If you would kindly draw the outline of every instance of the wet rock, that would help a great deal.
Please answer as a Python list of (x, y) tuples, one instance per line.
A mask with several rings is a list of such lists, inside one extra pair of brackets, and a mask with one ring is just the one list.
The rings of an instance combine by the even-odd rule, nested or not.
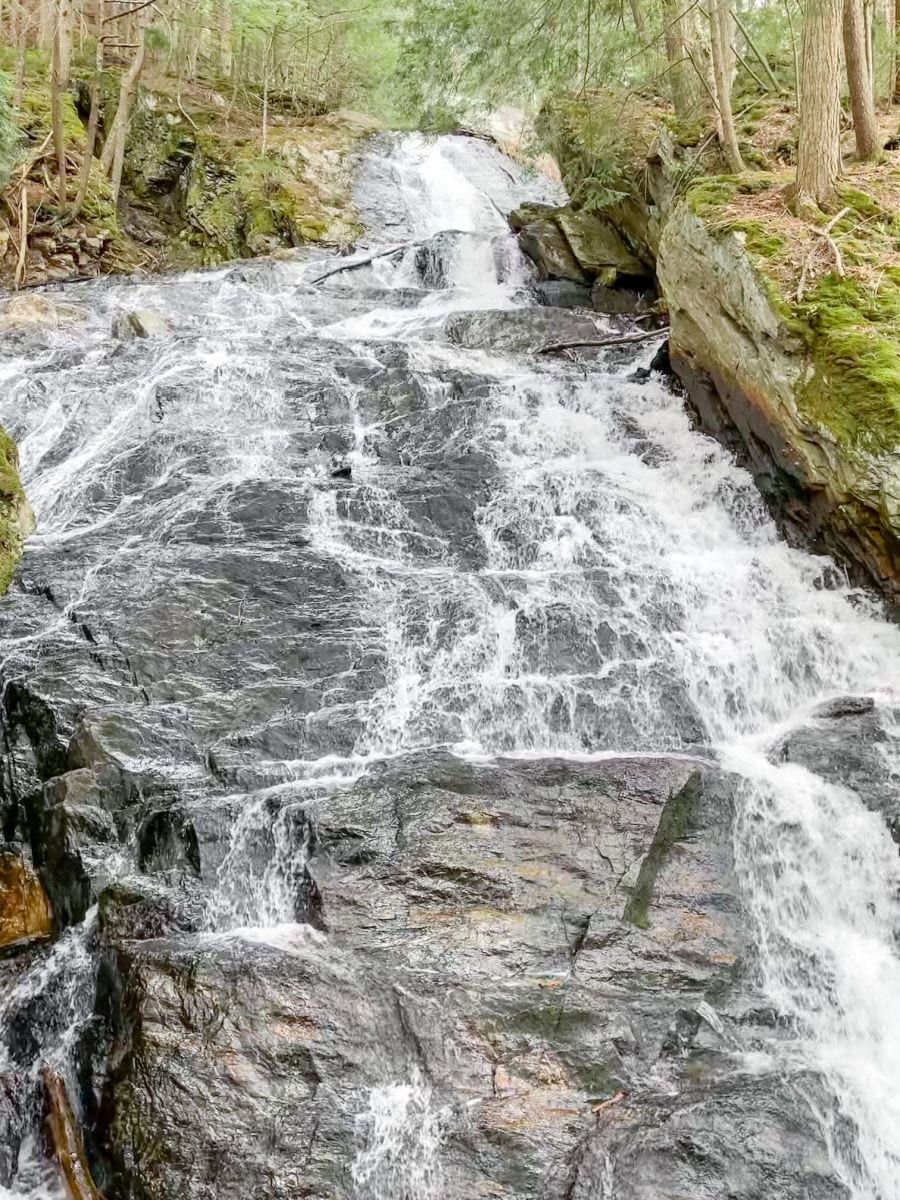
[(841, 697), (820, 707), (808, 723), (786, 735), (775, 750), (775, 758), (799, 764), (832, 783), (852, 788), (868, 808), (882, 815), (895, 841), (900, 842), (900, 779), (891, 768), (897, 746), (896, 724), (900, 713), (879, 708), (871, 697)]
[(782, 1078), (738, 1075), (706, 1085), (692, 1083), (678, 1096), (649, 1098), (641, 1105), (629, 1099), (600, 1111), (596, 1130), (589, 1134), (576, 1153), (570, 1173), (550, 1187), (551, 1200), (590, 1200), (605, 1188), (619, 1200), (707, 1200), (756, 1200), (763, 1195), (771, 1200), (849, 1200), (850, 1191), (836, 1180), (824, 1142), (808, 1136), (813, 1116), (812, 1103), (801, 1096), (819, 1092), (815, 1079), (808, 1079), (803, 1093), (793, 1092)]
[(655, 290), (651, 287), (625, 286), (623, 281), (619, 281), (619, 285), (612, 287), (596, 281), (591, 290), (591, 306), (595, 311), (611, 315), (632, 314), (648, 311), (656, 299)]
[(415, 267), (423, 287), (429, 289), (441, 289), (452, 285), (454, 278), (454, 270), (460, 259), (471, 248), (472, 252), (489, 247), (490, 239), (484, 235), (459, 231), (445, 231), (435, 235), (417, 247), (415, 253)]
[(541, 302), (547, 306), (568, 309), (575, 308), (592, 309), (592, 295), (591, 290), (587, 285), (568, 280), (548, 280), (536, 285), (535, 291)]
[(8, 300), (0, 312), (0, 330), (26, 330), (36, 328), (58, 329), (78, 324), (84, 320), (84, 312), (74, 305), (53, 301), (43, 295), (31, 294), (16, 296)]
[(52, 927), (52, 915), (48, 899), (38, 877), (20, 854), (0, 849), (0, 948), (19, 942), (48, 935)]
[(171, 327), (166, 319), (162, 314), (149, 310), (136, 310), (117, 317), (113, 323), (113, 335), (120, 340), (129, 340), (135, 338), (165, 337), (172, 333)]
[(542, 220), (525, 225), (518, 234), (519, 247), (534, 263), (542, 280), (566, 280), (586, 285), (589, 278), (579, 263), (560, 228), (555, 222)]
[(101, 790), (92, 772), (83, 768), (50, 780), (39, 790), (26, 798), (28, 825), (34, 862), (51, 902), (57, 925), (66, 926), (81, 921), (98, 889), (97, 881), (103, 874), (101, 863), (110, 845), (116, 843), (116, 831), (110, 813), (104, 805)]
[(69, 1200), (103, 1200), (93, 1181), (79, 1128), (68, 1097), (63, 1079), (48, 1066), (44, 1066), (41, 1074), (49, 1107), (48, 1124), (55, 1156), (60, 1165), (66, 1184)]
[(592, 339), (598, 336), (597, 326), (590, 316), (567, 310), (538, 307), (508, 311), (495, 310), (455, 314), (446, 321), (445, 328), (446, 337), (454, 343), (471, 348), (505, 351), (533, 351), (548, 343)]
[(200, 855), (196, 831), (184, 814), (176, 810), (168, 809), (151, 813), (142, 823), (137, 835), (139, 865), (142, 871), (152, 872), (177, 871), (187, 871), (196, 875), (200, 875)]
[[(116, 1070), (105, 1098), (105, 1152), (126, 1181), (126, 1195), (179, 1195), (202, 1200), (246, 1190), (264, 1172), (268, 1197), (295, 1195), (300, 1162), (305, 1190), (338, 1198), (355, 1196), (354, 1169), (405, 1195), (433, 1136), (440, 1158), (427, 1160), (442, 1195), (469, 1195), (497, 1186), (515, 1195), (539, 1195), (543, 1181), (582, 1176), (581, 1157), (597, 1123), (591, 1108), (624, 1090), (630, 1108), (655, 1129), (660, 1113), (645, 1083), (661, 1069), (684, 1085), (710, 1059), (714, 1075), (735, 1069), (723, 1035), (742, 1036), (731, 1010), (744, 931), (730, 876), (730, 801), (727, 781), (689, 761), (624, 759), (595, 764), (499, 762), (477, 766), (440, 755), (421, 755), (317, 800), (309, 863), (328, 918), (328, 942), (306, 926), (267, 932), (268, 943), (235, 938), (201, 942), (184, 935), (141, 939), (141, 918), (106, 927), (122, 999)], [(406, 1152), (394, 1165), (380, 1161), (370, 1105), (404, 1105)], [(679, 1155), (679, 1143), (662, 1122), (659, 1154)], [(137, 897), (117, 899), (111, 911), (145, 910)], [(687, 1033), (673, 1051), (673, 1005)], [(743, 1103), (751, 1112), (756, 1099), (751, 1080)]]

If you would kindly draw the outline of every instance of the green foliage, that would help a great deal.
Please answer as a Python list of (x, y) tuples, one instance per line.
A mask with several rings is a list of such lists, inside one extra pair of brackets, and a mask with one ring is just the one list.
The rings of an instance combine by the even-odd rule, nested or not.
[(0, 71), (0, 187), (5, 186), (9, 180), (11, 172), (17, 158), (22, 139), (21, 131), (14, 122), (10, 106), (10, 90), (9, 81), (5, 74)]
[[(633, 83), (648, 78), (648, 65), (659, 72), (660, 53), (643, 48), (634, 29), (621, 19), (621, 9), (615, 0), (521, 0), (413, 0), (411, 15), (402, 32), (402, 45), (398, 63), (398, 90), (407, 111), (419, 114), (439, 102), (456, 110), (467, 104), (534, 106), (541, 99), (575, 91), (583, 95), (598, 88)], [(647, 8), (651, 24), (659, 21), (661, 12), (654, 7)]]

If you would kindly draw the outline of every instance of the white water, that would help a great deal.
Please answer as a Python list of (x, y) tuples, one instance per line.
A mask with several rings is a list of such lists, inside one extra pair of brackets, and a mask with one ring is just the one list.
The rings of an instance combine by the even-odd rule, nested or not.
[(373, 1089), (369, 1094), (367, 1108), (357, 1117), (356, 1124), (360, 1145), (352, 1166), (353, 1183), (360, 1200), (440, 1200), (445, 1194), (446, 1181), (441, 1156), (441, 1147), (449, 1117), (448, 1111), (436, 1106), (430, 1087), (416, 1075), (410, 1084), (391, 1084)]
[[(748, 476), (716, 445), (692, 431), (680, 401), (655, 382), (639, 387), (620, 373), (466, 349), (439, 340), (448, 313), (522, 304), (522, 264), (497, 274), (496, 263), (516, 263), (500, 215), (485, 195), (511, 206), (484, 149), (412, 138), (400, 144), (391, 162), (401, 203), (396, 242), (457, 228), (478, 235), (461, 241), (450, 286), (405, 309), (383, 298), (362, 315), (290, 305), (290, 289), (315, 276), (322, 264), (285, 264), (269, 289), (209, 276), (179, 282), (130, 288), (111, 304), (169, 309), (189, 328), (209, 327), (209, 335), (191, 357), (164, 347), (142, 391), (128, 377), (117, 385), (115, 420), (79, 424), (79, 407), (91, 403), (91, 353), (20, 441), (26, 485), (42, 524), (35, 545), (84, 536), (86, 511), (119, 535), (110, 559), (93, 564), (70, 608), (89, 603), (97, 576), (132, 554), (168, 555), (185, 514), (228, 502), (233, 489), (272, 478), (306, 489), (311, 552), (340, 564), (364, 600), (364, 631), (384, 652), (388, 673), (379, 688), (309, 718), (310, 727), (352, 714), (361, 730), (351, 743), (266, 764), (274, 785), (240, 812), (209, 908), (209, 927), (283, 942), (307, 846), (297, 855), (285, 809), (270, 817), (281, 782), (327, 788), (355, 779), (375, 761), (436, 745), (475, 757), (505, 754), (590, 756), (615, 751), (714, 751), (742, 780), (734, 843), (744, 900), (756, 931), (762, 986), (773, 1006), (797, 1027), (779, 1050), (828, 1079), (836, 1108), (822, 1117), (837, 1171), (856, 1200), (891, 1200), (900, 1195), (900, 980), (897, 846), (860, 798), (793, 765), (769, 763), (772, 744), (828, 697), (859, 693), (898, 703), (900, 634), (866, 598), (848, 588), (822, 586), (834, 568), (779, 541)], [(403, 342), (431, 412), (453, 417), (430, 433), (447, 455), (487, 449), (497, 464), (498, 477), (477, 513), (477, 555), (420, 526), (370, 446), (387, 417), (357, 417), (351, 450), (355, 504), (320, 484), (318, 464), (299, 478), (286, 457), (294, 411), (288, 399), (289, 365), (266, 354), (266, 338), (285, 323), (365, 352), (359, 340)], [(354, 1176), (361, 1199), (438, 1200), (447, 1184), (440, 1170), (444, 1121), (422, 1081), (387, 1080), (370, 1095), (360, 1114)], [(216, 449), (218, 473), (194, 472), (187, 442), (161, 449), (157, 473), (144, 487), (98, 513), (88, 498), (147, 434), (147, 392), (165, 379), (188, 384), (196, 397), (193, 434)], [(480, 426), (453, 397), (452, 376), (476, 371), (489, 388), (488, 417)], [(398, 291), (414, 284), (413, 253), (373, 263), (368, 282)], [(10, 405), (25, 387), (21, 363), (4, 366)], [(615, 1162), (603, 1180), (603, 1195), (615, 1196)], [(106, 324), (88, 329), (100, 356)], [(204, 633), (198, 629), (186, 650), (202, 654)], [(900, 778), (900, 764), (886, 757), (885, 770)], [(237, 412), (234, 395), (251, 397)]]

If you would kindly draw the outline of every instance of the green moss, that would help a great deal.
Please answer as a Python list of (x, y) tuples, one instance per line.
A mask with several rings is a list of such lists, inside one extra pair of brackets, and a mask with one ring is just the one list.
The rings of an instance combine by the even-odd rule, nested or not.
[(710, 215), (711, 210), (731, 204), (739, 194), (757, 194), (767, 190), (777, 182), (777, 177), (768, 171), (747, 171), (740, 175), (702, 176), (692, 181), (685, 194), (685, 200), (692, 212), (703, 217)]
[[(20, 116), (20, 124), (32, 141), (42, 141), (50, 131), (52, 122), (50, 89), (46, 78), (37, 77), (28, 80), (23, 92)], [(72, 94), (64, 93), (61, 104), (64, 135), (69, 146), (81, 148), (84, 144), (85, 131), (76, 109)]]
[(704, 176), (692, 182), (685, 195), (685, 200), (691, 212), (698, 216), (706, 216), (710, 209), (726, 206), (734, 201), (736, 194), (736, 177), (726, 176)]
[(778, 254), (785, 246), (785, 241), (782, 236), (774, 232), (761, 222), (753, 220), (739, 220), (727, 225), (728, 232), (739, 232), (743, 234), (745, 247), (752, 253), (762, 258), (771, 258)]
[(900, 269), (887, 268), (876, 290), (867, 291), (851, 280), (827, 274), (796, 308), (796, 328), (807, 343), (814, 371), (800, 398), (803, 412), (827, 429), (845, 449), (873, 454), (895, 453), (900, 445)]
[(15, 443), (4, 430), (0, 427), (0, 594), (6, 591), (21, 555), (24, 538), (30, 530), (30, 514), (18, 474), (18, 459)]
[(702, 791), (702, 778), (699, 772), (694, 772), (682, 788), (670, 796), (664, 805), (654, 838), (641, 866), (639, 874), (623, 913), (623, 920), (642, 928), (647, 928), (649, 924), (649, 911), (652, 903), (656, 881), (670, 855), (675, 843), (684, 839), (694, 826), (696, 810)]

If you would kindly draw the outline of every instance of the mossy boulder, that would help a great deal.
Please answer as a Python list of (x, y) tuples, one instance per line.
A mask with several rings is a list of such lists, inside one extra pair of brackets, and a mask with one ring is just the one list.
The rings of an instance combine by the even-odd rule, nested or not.
[(608, 267), (618, 274), (641, 276), (647, 274), (647, 269), (640, 259), (630, 251), (623, 239), (611, 224), (593, 213), (562, 208), (557, 215), (556, 220), (581, 268), (588, 277), (596, 278)]
[(6, 432), (0, 428), (0, 594), (6, 590), (21, 556), (24, 541), (35, 528), (34, 514), (24, 494), (18, 472), (18, 456), (15, 444)]

